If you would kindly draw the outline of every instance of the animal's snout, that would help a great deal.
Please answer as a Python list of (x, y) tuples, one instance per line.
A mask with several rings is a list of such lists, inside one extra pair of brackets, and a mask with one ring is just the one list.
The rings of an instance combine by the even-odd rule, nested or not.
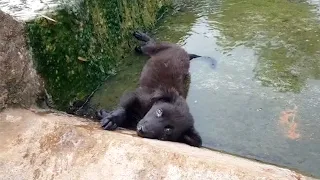
[(144, 134), (144, 131), (143, 126), (138, 126), (137, 128), (137, 132), (140, 134)]
[(155, 136), (155, 132), (149, 128), (144, 123), (143, 125), (139, 124), (136, 129), (137, 135), (141, 137), (148, 138), (153, 138)]

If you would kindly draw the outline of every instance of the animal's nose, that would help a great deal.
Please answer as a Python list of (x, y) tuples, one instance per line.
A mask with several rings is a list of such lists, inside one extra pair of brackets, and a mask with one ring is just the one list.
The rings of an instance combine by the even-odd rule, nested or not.
[(138, 133), (143, 134), (144, 133), (143, 128), (142, 126), (138, 126), (137, 129)]

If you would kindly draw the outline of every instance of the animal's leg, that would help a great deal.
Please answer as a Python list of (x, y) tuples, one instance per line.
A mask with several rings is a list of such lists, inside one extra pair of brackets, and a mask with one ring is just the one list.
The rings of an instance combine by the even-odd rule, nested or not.
[(120, 102), (118, 108), (117, 108), (109, 113), (104, 110), (101, 110), (97, 112), (97, 116), (101, 119), (101, 126), (106, 130), (114, 130), (118, 127), (123, 125), (125, 123), (131, 119), (127, 117), (127, 113), (128, 109), (132, 107), (138, 100), (137, 96), (136, 96), (135, 92), (130, 92), (125, 94), (121, 97)]
[(133, 34), (134, 37), (140, 41), (145, 42), (154, 41), (151, 37), (144, 33), (139, 31), (135, 31)]
[(143, 42), (142, 43), (140, 46), (136, 46), (135, 49), (135, 51), (141, 54), (147, 55), (150, 56), (154, 54), (163, 49), (168, 48), (168, 46), (164, 44), (160, 43), (161, 44), (156, 43), (151, 37), (146, 34), (139, 31), (135, 31), (133, 34), (134, 37), (139, 40)]

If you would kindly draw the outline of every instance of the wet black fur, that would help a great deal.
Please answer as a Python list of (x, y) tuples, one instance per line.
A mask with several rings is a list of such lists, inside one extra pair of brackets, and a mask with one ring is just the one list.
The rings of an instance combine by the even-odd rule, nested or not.
[(103, 109), (97, 112), (98, 116), (101, 120), (102, 127), (106, 130), (114, 130), (118, 127), (122, 127), (137, 130), (138, 135), (142, 137), (186, 143), (192, 146), (200, 147), (202, 144), (202, 140), (199, 134), (194, 127), (194, 120), (189, 110), (186, 100), (188, 91), (185, 90), (185, 81), (189, 73), (190, 60), (200, 56), (193, 54), (189, 54), (182, 48), (176, 44), (165, 42), (156, 42), (144, 33), (139, 32), (135, 32), (133, 36), (142, 41), (142, 45), (135, 48), (137, 52), (139, 52), (149, 56), (150, 58), (146, 63), (141, 73), (139, 82), (139, 86), (135, 91), (126, 93), (121, 98), (118, 107), (111, 112), (107, 112)]

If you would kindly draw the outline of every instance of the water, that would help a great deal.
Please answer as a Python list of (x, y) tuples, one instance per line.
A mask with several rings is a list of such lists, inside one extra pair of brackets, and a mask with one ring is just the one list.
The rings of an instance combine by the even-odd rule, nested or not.
[[(214, 57), (218, 62), (218, 66), (213, 70), (206, 60), (199, 58), (192, 61), (190, 69), (192, 80), (187, 100), (196, 122), (196, 126), (203, 138), (204, 146), (214, 149), (287, 167), (311, 175), (320, 177), (320, 53), (320, 26), (318, 12), (314, 7), (310, 6), (303, 1), (278, 1), (252, 0), (241, 1), (235, 0), (191, 0), (181, 3), (179, 11), (162, 22), (155, 32), (155, 36), (159, 39), (178, 43), (191, 53)], [(129, 66), (119, 75), (111, 79), (93, 99), (95, 103), (99, 102), (102, 107), (113, 108), (122, 92), (136, 88), (137, 80), (145, 59), (140, 56), (134, 56), (133, 65)], [(318, 1), (309, 1), (317, 5)]]

